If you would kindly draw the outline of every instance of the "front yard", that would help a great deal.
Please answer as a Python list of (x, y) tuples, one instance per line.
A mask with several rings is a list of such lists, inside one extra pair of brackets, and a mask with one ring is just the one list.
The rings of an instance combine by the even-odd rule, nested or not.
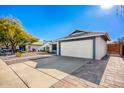
[(22, 62), (32, 59), (44, 57), (48, 57), (52, 55), (45, 52), (26, 52), (24, 53), (23, 54), (21, 57), (17, 57), (16, 55), (12, 55), (0, 56), (0, 59), (4, 60), (8, 65), (11, 64), (15, 63)]
[[(40, 55), (40, 57), (21, 61), (19, 60), (15, 62), (12, 61), (14, 60), (9, 61), (9, 65), (8, 65), (10, 70), (11, 70), (8, 75), (6, 72), (6, 75), (0, 73), (0, 78), (1, 78), (0, 83), (0, 87), (31, 87), (29, 88), (40, 87), (47, 87), (56, 88), (69, 87), (67, 88), (74, 87), (96, 87), (124, 87), (124, 73), (123, 75), (124, 69), (124, 62), (123, 58), (119, 57), (113, 57), (111, 56), (110, 58), (102, 60), (96, 60), (77, 58), (67, 57), (55, 56), (53, 55), (49, 56), (45, 54), (44, 53), (44, 57), (42, 53), (42, 58)], [(16, 77), (16, 81), (14, 79), (14, 78), (9, 79), (8, 77), (12, 77)], [(12, 73), (13, 70), (13, 74), (11, 76), (10, 72)], [(1, 66), (0, 69), (2, 69)], [(11, 81), (15, 81), (15, 82), (13, 82)]]

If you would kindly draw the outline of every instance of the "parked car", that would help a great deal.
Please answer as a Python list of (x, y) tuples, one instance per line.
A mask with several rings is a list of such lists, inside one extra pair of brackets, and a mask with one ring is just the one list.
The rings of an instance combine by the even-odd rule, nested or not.
[(0, 50), (0, 54), (11, 54), (12, 50), (11, 52), (11, 49), (7, 48), (1, 48)]

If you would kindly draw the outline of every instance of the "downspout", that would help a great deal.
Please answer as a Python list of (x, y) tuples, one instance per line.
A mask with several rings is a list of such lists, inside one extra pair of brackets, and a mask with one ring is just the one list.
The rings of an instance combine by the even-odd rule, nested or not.
[(93, 37), (93, 59), (96, 59), (96, 37)]
[(60, 41), (58, 42), (59, 46), (59, 57), (61, 54), (61, 48)]

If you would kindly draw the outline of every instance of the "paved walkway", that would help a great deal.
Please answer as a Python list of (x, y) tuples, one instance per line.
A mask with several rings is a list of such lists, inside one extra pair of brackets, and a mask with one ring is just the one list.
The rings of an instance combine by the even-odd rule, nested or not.
[(104, 74), (100, 84), (101, 87), (123, 87), (124, 89), (124, 58), (116, 57), (110, 57), (110, 59), (108, 63), (107, 67)]

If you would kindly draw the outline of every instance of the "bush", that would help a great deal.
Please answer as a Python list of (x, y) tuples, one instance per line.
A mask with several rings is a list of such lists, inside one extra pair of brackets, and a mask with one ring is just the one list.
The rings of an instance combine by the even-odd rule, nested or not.
[(16, 57), (22, 57), (23, 55), (23, 53), (21, 52), (16, 52)]

